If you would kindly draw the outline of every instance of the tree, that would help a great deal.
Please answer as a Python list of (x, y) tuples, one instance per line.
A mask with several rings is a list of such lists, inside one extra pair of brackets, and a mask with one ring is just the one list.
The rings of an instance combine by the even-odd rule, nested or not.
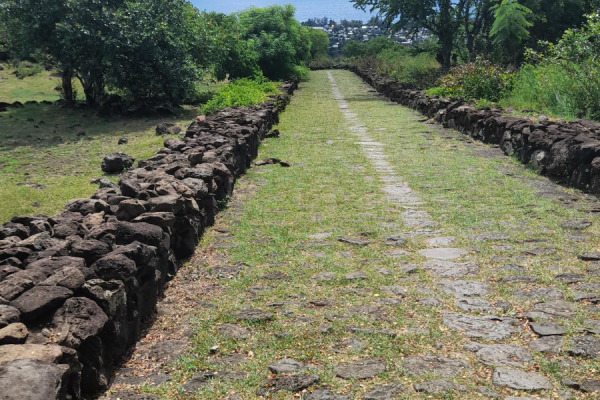
[(372, 12), (377, 11), (381, 15), (386, 26), (393, 31), (397, 31), (401, 29), (408, 29), (414, 32), (424, 27), (437, 37), (441, 44), (440, 59), (442, 66), (446, 69), (450, 67), (455, 37), (461, 25), (461, 17), (466, 0), (455, 1), (451, 0), (351, 0), (357, 8), (364, 10), (368, 9)]
[(199, 46), (200, 50), (197, 62), (200, 67), (211, 72), (217, 80), (223, 80), (227, 78), (234, 79), (248, 77), (256, 77), (262, 75), (258, 62), (259, 56), (254, 41), (244, 39), (240, 24), (236, 15), (227, 15), (213, 12), (209, 13), (203, 12), (201, 17)]
[(200, 76), (196, 61), (200, 56), (199, 36), (200, 28), (199, 12), (187, 0), (130, 0), (115, 13), (115, 26), (119, 27), (111, 36), (106, 38), (105, 55), (106, 69), (106, 81), (112, 89), (122, 91), (131, 96), (133, 100), (147, 103), (162, 101), (177, 103), (193, 95), (195, 91), (195, 84)]
[(530, 35), (528, 30), (533, 24), (526, 19), (532, 12), (531, 10), (517, 2), (517, 0), (502, 0), (502, 3), (493, 7), (495, 20), (491, 30), (490, 35), (493, 39), (493, 43), (497, 45), (502, 46), (511, 54), (515, 65), (519, 51), (522, 43), (528, 39)]
[(324, 31), (316, 29), (312, 29), (309, 31), (311, 46), (310, 52), (311, 54), (311, 58), (314, 59), (327, 56), (329, 49), (330, 41), (328, 35)]
[(297, 68), (310, 60), (310, 39), (306, 31), (294, 17), (295, 10), (292, 5), (272, 6), (264, 8), (251, 8), (238, 14), (243, 38), (254, 43), (258, 56), (258, 64), (266, 77), (273, 79), (287, 78), (297, 72)]

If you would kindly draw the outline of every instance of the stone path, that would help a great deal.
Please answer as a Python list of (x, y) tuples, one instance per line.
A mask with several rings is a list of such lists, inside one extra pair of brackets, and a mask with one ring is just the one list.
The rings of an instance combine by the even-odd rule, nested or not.
[(348, 71), (313, 72), (281, 120), (282, 138), (266, 141), (260, 156), (284, 159), (290, 168), (263, 163), (242, 179), (229, 206), (200, 245), (197, 254), (170, 285), (153, 324), (117, 377), (106, 399), (456, 399), (600, 399), (600, 332), (600, 256), (597, 242), (599, 221), (597, 200), (539, 178), (493, 150), (453, 132), (425, 124), (424, 118), (381, 98)]

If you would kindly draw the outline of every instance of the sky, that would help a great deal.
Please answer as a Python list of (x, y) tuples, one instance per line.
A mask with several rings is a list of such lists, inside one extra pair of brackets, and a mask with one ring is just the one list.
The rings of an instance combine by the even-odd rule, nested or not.
[(327, 17), (339, 21), (342, 19), (346, 19), (350, 20), (355, 19), (366, 21), (370, 18), (369, 14), (361, 11), (354, 8), (352, 3), (348, 0), (249, 0), (245, 1), (241, 0), (190, 0), (194, 5), (201, 10), (214, 11), (225, 13), (230, 13), (243, 10), (252, 6), (262, 7), (275, 4), (293, 4), (296, 8), (296, 18), (301, 21), (316, 17)]

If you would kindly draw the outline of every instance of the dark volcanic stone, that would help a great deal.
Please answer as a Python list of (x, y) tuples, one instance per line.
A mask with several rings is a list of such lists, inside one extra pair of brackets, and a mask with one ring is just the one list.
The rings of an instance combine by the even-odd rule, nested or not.
[(50, 277), (44, 281), (40, 283), (40, 286), (61, 286), (71, 290), (75, 291), (81, 288), (85, 283), (85, 277), (81, 270), (74, 268), (70, 267), (66, 267), (59, 270)]
[(457, 297), (477, 297), (486, 296), (491, 290), (491, 286), (485, 283), (476, 281), (463, 281), (465, 280), (449, 281), (445, 280), (437, 283), (437, 285), (441, 291), (445, 293), (454, 295)]
[(88, 264), (93, 264), (97, 260), (101, 258), (112, 251), (109, 245), (105, 243), (98, 240), (79, 240), (71, 245), (71, 254), (76, 257), (80, 257), (84, 259)]
[(553, 355), (559, 354), (562, 349), (562, 336), (547, 336), (542, 338), (529, 342), (529, 348), (535, 352), (546, 353)]
[(370, 242), (369, 241), (365, 239), (355, 238), (343, 237), (339, 237), (338, 240), (339, 242), (360, 246), (366, 246), (370, 244)]
[(108, 322), (108, 317), (96, 303), (88, 298), (78, 297), (68, 299), (64, 304), (53, 316), (52, 323), (56, 328), (55, 334), (60, 344), (77, 349), (81, 344), (90, 338), (97, 336)]
[(584, 219), (567, 219), (569, 220), (564, 220), (561, 222), (561, 226), (563, 229), (570, 230), (583, 230), (588, 228), (592, 226), (592, 222), (590, 220)]
[(600, 253), (594, 252), (586, 252), (588, 253), (584, 253), (578, 256), (581, 260), (588, 261), (600, 261)]
[(395, 285), (393, 286), (384, 286), (380, 287), (380, 290), (391, 295), (402, 296), (406, 295), (408, 293), (408, 289), (404, 287), (403, 287)]
[(338, 364), (334, 369), (335, 375), (343, 379), (366, 379), (371, 378), (385, 372), (386, 368), (386, 362), (381, 358), (368, 358), (351, 362)]
[(320, 388), (322, 389), (318, 389), (312, 393), (306, 395), (304, 400), (349, 400), (352, 398), (347, 395), (337, 395), (332, 392), (328, 389), (324, 388)]
[(425, 382), (416, 384), (414, 386), (415, 391), (433, 394), (438, 393), (448, 392), (453, 390), (463, 392), (467, 391), (466, 387), (462, 385), (455, 384), (444, 380), (433, 380)]
[(238, 340), (248, 339), (250, 336), (250, 332), (245, 328), (232, 324), (224, 324), (217, 327), (217, 331), (223, 336), (230, 339), (240, 339)]
[(345, 279), (350, 280), (358, 280), (367, 279), (368, 277), (365, 272), (359, 271), (355, 271), (357, 272), (352, 272), (348, 273), (345, 275)]
[(456, 301), (457, 307), (463, 311), (467, 312), (471, 312), (476, 311), (482, 313), (486, 313), (493, 312), (494, 309), (488, 301), (482, 299), (476, 298), (461, 298)]
[(21, 296), (11, 302), (11, 306), (17, 308), (21, 313), (21, 320), (26, 321), (31, 321), (49, 312), (53, 311), (62, 305), (69, 297), (73, 296), (73, 292), (69, 289), (58, 286), (37, 286), (21, 295)]
[(212, 372), (206, 372), (199, 375), (197, 375), (188, 380), (185, 384), (182, 385), (183, 390), (187, 393), (194, 393), (209, 382), (210, 380), (214, 378), (215, 374)]
[(274, 319), (274, 314), (257, 309), (246, 309), (233, 312), (233, 316), (238, 320), (247, 321), (263, 322), (270, 321)]
[(8, 325), (19, 321), (20, 314), (19, 310), (13, 307), (6, 305), (0, 305), (0, 328), (3, 328)]
[(2, 388), (1, 397), (4, 400), (48, 400), (70, 398), (69, 378), (69, 366), (64, 364), (58, 365), (35, 360), (31, 360), (23, 359), (14, 361), (4, 365), (0, 366), (0, 387)]
[(554, 279), (562, 283), (569, 284), (578, 283), (584, 280), (585, 280), (585, 275), (581, 274), (573, 273), (566, 273), (562, 274), (556, 275)]
[(463, 263), (455, 263), (450, 261), (436, 260), (432, 260), (422, 264), (422, 268), (434, 276), (442, 278), (460, 278), (469, 275), (474, 275), (480, 272), (480, 268), (476, 264), (471, 262)]
[(24, 344), (29, 334), (27, 327), (24, 324), (17, 322), (0, 329), (0, 345), (13, 344)]
[(595, 380), (587, 379), (580, 382), (569, 380), (564, 378), (561, 382), (563, 385), (580, 391), (585, 393), (589, 393), (600, 392), (600, 380)]
[(533, 308), (530, 312), (525, 313), (525, 317), (526, 316), (531, 319), (537, 318), (541, 319), (554, 318), (565, 318), (569, 319), (574, 317), (575, 313), (571, 304), (567, 302), (560, 300), (548, 302), (535, 304)]
[(123, 171), (132, 167), (134, 162), (135, 162), (135, 158), (129, 156), (124, 153), (119, 152), (117, 153), (113, 153), (108, 155), (103, 159), (101, 168), (104, 173), (110, 174), (114, 174), (123, 172)]
[(268, 366), (269, 371), (274, 374), (285, 374), (305, 371), (309, 369), (313, 369), (315, 367), (309, 364), (304, 364), (292, 359), (285, 358), (275, 362), (269, 363)]
[(187, 344), (181, 340), (167, 340), (147, 347), (142, 349), (142, 353), (149, 359), (153, 360), (162, 365), (168, 364), (176, 360), (184, 351)]
[(319, 281), (331, 281), (335, 279), (335, 274), (331, 272), (321, 272), (312, 276), (311, 279)]
[(180, 133), (181, 133), (182, 129), (175, 124), (173, 123), (163, 122), (165, 123), (159, 123), (156, 128), (156, 135), (162, 136), (163, 135), (176, 135)]
[(576, 337), (570, 341), (571, 345), (571, 349), (569, 352), (570, 355), (596, 359), (600, 359), (600, 338), (589, 335), (588, 336)]
[(364, 345), (363, 342), (360, 341), (355, 338), (351, 338), (336, 344), (332, 345), (331, 348), (334, 352), (339, 353), (346, 351), (352, 351), (350, 350), (358, 351), (362, 349)]
[(547, 300), (560, 300), (564, 298), (564, 295), (561, 291), (554, 287), (541, 287), (539, 288), (533, 288), (529, 290), (524, 290), (518, 289), (513, 291), (513, 296), (518, 299), (523, 300), (532, 300), (536, 301)]
[(513, 275), (511, 276), (503, 277), (502, 282), (511, 283), (535, 283), (535, 282), (539, 281), (539, 278), (534, 276), (522, 275)]
[(469, 239), (475, 242), (498, 241), (504, 241), (510, 239), (510, 235), (507, 234), (502, 232), (486, 232), (481, 234), (471, 235), (470, 234)]
[(115, 279), (127, 282), (137, 273), (136, 263), (134, 261), (122, 254), (110, 254), (95, 262), (90, 268), (93, 270), (98, 277), (107, 281)]
[(426, 355), (406, 358), (401, 366), (408, 375), (419, 376), (432, 373), (446, 378), (455, 376), (472, 367), (465, 361), (458, 359), (445, 358), (440, 356)]
[(505, 318), (490, 316), (479, 317), (449, 312), (443, 313), (443, 323), (450, 328), (460, 331), (464, 331), (465, 336), (472, 338), (479, 338), (487, 340), (502, 340), (516, 333), (520, 330), (518, 322), (511, 318)]
[(283, 390), (294, 393), (304, 390), (317, 383), (320, 381), (319, 377), (315, 375), (310, 375), (296, 374), (298, 375), (280, 376), (266, 381), (262, 387), (258, 389), (257, 394), (265, 397)]
[(533, 359), (529, 352), (526, 348), (520, 346), (503, 344), (483, 345), (475, 344), (476, 351), (475, 352), (480, 363), (489, 366), (505, 366), (522, 367), (528, 363), (532, 363)]
[(389, 385), (383, 385), (377, 386), (371, 391), (365, 394), (363, 398), (365, 400), (391, 400), (396, 399), (399, 395), (405, 391), (405, 387), (399, 384), (391, 384)]
[(531, 329), (540, 336), (564, 335), (566, 332), (565, 328), (555, 323), (549, 322), (535, 322), (530, 324)]
[(505, 387), (508, 387), (515, 390), (525, 390), (529, 391), (536, 390), (547, 390), (552, 389), (552, 385), (548, 379), (536, 373), (530, 373), (522, 371), (504, 368), (498, 368), (493, 372), (492, 381), (494, 385)]

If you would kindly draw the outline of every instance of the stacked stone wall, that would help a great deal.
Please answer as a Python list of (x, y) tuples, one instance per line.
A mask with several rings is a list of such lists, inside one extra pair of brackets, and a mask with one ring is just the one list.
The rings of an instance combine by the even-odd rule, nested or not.
[(529, 165), (541, 173), (572, 187), (595, 194), (600, 194), (600, 123), (582, 119), (565, 122), (555, 122), (545, 118), (538, 123), (525, 118), (506, 116), (501, 109), (477, 108), (466, 102), (430, 96), (380, 75), (375, 71), (353, 67), (349, 68), (380, 93), (393, 101), (416, 110), (440, 123), (486, 143), (497, 145), (508, 155), (514, 155), (521, 163)]
[(200, 117), (190, 125), (184, 137), (165, 140), (164, 147), (152, 158), (139, 162), (138, 167), (122, 174), (118, 186), (101, 188), (88, 199), (71, 200), (57, 216), (15, 217), (0, 228), (0, 398), (5, 399), (76, 399), (87, 397), (106, 389), (114, 366), (138, 340), (143, 325), (152, 315), (165, 284), (176, 274), (181, 260), (191, 255), (205, 228), (213, 224), (219, 203), (231, 195), (237, 178), (249, 168), (261, 141), (275, 123), (298, 85), (295, 81), (281, 87), (283, 93), (258, 106), (236, 109), (226, 109), (208, 117)]

